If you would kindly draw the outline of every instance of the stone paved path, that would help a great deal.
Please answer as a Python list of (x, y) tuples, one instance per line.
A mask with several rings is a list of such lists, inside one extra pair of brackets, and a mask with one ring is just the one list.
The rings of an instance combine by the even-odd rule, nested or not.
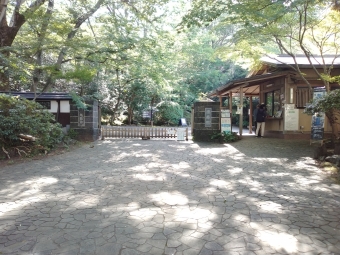
[(248, 137), (239, 142), (228, 145), (152, 140), (109, 140), (96, 142), (93, 149), (88, 145), (64, 155), (55, 156), (45, 160), (10, 166), (0, 169), (0, 254), (31, 254), (38, 255), (53, 254), (116, 255), (153, 254), (214, 255), (231, 254), (235, 255), (256, 254), (314, 254), (335, 255), (340, 253), (340, 186), (332, 183), (316, 166), (311, 157), (311, 148), (306, 141), (288, 141)]

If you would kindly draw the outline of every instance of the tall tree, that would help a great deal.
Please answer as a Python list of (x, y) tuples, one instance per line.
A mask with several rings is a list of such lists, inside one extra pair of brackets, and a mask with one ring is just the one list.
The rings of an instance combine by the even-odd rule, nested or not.
[(9, 47), (13, 45), (12, 44), (17, 35), (18, 32), (22, 26), (26, 21), (28, 16), (35, 12), (42, 5), (47, 1), (45, 0), (39, 0), (31, 1), (27, 8), (23, 8), (22, 6), (25, 0), (16, 0), (14, 3), (12, 15), (9, 24), (8, 21), (8, 17), (10, 14), (11, 9), (9, 6), (9, 0), (0, 0), (0, 91), (10, 91), (9, 79), (7, 74), (8, 64), (7, 59), (10, 53)]
[[(340, 19), (339, 12), (335, 10), (337, 5), (337, 1), (303, 0), (290, 1), (286, 0), (279, 0), (275, 1), (267, 0), (241, 0), (239, 1), (227, 1), (223, 3), (219, 1), (207, 1), (209, 6), (201, 7), (196, 0), (193, 10), (184, 19), (182, 25), (190, 26), (195, 25), (209, 25), (216, 24), (220, 27), (233, 25), (235, 29), (229, 38), (227, 46), (220, 49), (220, 53), (230, 57), (234, 55), (239, 58), (240, 55), (247, 58), (253, 58), (254, 62), (262, 56), (266, 55), (270, 56), (270, 53), (284, 53), (290, 55), (295, 61), (295, 63), (289, 67), (298, 72), (307, 85), (311, 88), (311, 86), (302, 73), (295, 58), (295, 54), (304, 54), (318, 77), (323, 80), (328, 92), (329, 90), (329, 79), (332, 75), (333, 66), (326, 62), (324, 58), (325, 54), (333, 54), (333, 61), (339, 57), (339, 41), (340, 29), (338, 25)], [(323, 71), (318, 71), (314, 64), (317, 56), (324, 59), (317, 65), (322, 65)]]

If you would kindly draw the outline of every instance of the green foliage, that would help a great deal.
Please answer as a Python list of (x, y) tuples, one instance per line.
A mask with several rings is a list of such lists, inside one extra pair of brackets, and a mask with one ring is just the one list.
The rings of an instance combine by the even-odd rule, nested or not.
[(67, 133), (67, 136), (72, 139), (76, 139), (78, 135), (78, 132), (73, 129), (69, 129)]
[(322, 98), (314, 100), (309, 104), (305, 107), (304, 113), (311, 115), (313, 115), (317, 114), (321, 112), (324, 112), (328, 120), (331, 125), (332, 129), (333, 138), (339, 138), (339, 135), (337, 127), (340, 124), (337, 115), (339, 113), (340, 109), (340, 89), (337, 89), (332, 91), (327, 94)]
[(155, 121), (160, 124), (163, 124), (168, 123), (173, 125), (177, 125), (180, 118), (183, 117), (183, 111), (180, 105), (177, 103), (169, 101), (163, 101), (156, 106), (157, 110), (155, 114)]
[(233, 132), (228, 132), (224, 131), (219, 133), (216, 132), (211, 135), (211, 140), (214, 140), (218, 139), (224, 142), (233, 142), (238, 140), (238, 138), (237, 133)]
[(29, 135), (35, 137), (36, 141), (32, 142), (32, 149), (37, 148), (45, 151), (52, 148), (62, 140), (63, 134), (60, 123), (55, 123), (55, 119), (53, 115), (47, 111), (38, 103), (17, 97), (13, 97), (8, 95), (0, 94), (0, 147), (8, 148), (22, 145), (24, 144), (18, 135)]
[(86, 110), (88, 106), (87, 105), (85, 102), (83, 97), (81, 97), (74, 92), (70, 92), (69, 94), (71, 95), (73, 102), (75, 102), (77, 107), (80, 109), (84, 109)]
[(218, 132), (220, 133), (217, 132), (214, 132), (211, 136), (211, 140), (213, 140), (218, 139), (222, 137), (222, 133)]
[(323, 98), (312, 101), (311, 103), (307, 105), (304, 111), (304, 113), (311, 115), (313, 115), (316, 113), (321, 112), (330, 113), (335, 111), (336, 110), (340, 110), (340, 89), (336, 89), (325, 95)]
[(72, 80), (76, 80), (82, 82), (88, 82), (92, 81), (97, 72), (97, 70), (92, 68), (93, 69), (82, 66), (82, 67), (77, 66), (75, 69), (76, 70), (71, 70), (67, 72), (59, 77), (57, 78), (63, 78), (69, 81)]

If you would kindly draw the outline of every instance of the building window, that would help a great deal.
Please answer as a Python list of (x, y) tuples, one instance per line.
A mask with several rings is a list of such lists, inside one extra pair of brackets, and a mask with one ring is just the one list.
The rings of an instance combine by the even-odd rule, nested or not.
[(51, 102), (49, 101), (37, 101), (37, 103), (38, 103), (44, 107), (46, 109), (51, 109)]
[(275, 116), (275, 114), (279, 111), (281, 111), (281, 103), (280, 94), (280, 90), (276, 90), (266, 93), (265, 94), (265, 102), (267, 109), (267, 114), (270, 116)]
[(310, 102), (312, 98), (311, 95), (311, 94), (308, 88), (297, 88), (296, 91), (296, 107), (298, 108), (302, 108), (306, 107), (306, 104)]

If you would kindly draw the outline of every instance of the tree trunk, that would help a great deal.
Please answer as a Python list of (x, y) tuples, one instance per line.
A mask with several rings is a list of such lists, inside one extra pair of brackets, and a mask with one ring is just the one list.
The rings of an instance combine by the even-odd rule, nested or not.
[[(24, 16), (18, 13), (17, 12), (14, 16), (14, 17), (16, 21), (14, 27), (9, 27), (7, 23), (6, 16), (5, 14), (0, 24), (0, 48), (10, 47), (12, 44), (19, 30), (23, 24), (24, 24), (25, 20)], [(0, 65), (1, 66), (3, 67), (0, 72), (0, 91), (10, 91), (10, 86), (9, 81), (8, 70), (4, 70), (9, 66), (7, 60), (10, 54), (10, 50), (6, 49), (1, 51), (0, 56), (1, 56)], [(1, 8), (0, 11), (2, 11)]]
[[(0, 66), (7, 67), (8, 69), (9, 65), (6, 60), (9, 56), (10, 52), (9, 47), (11, 47), (14, 40), (18, 32), (26, 20), (25, 15), (32, 13), (40, 7), (46, 0), (36, 0), (28, 7), (24, 13), (19, 13), (22, 1), (17, 1), (17, 5), (15, 7), (14, 13), (9, 26), (8, 24), (6, 15), (7, 13), (7, 5), (8, 1), (4, 0), (0, 0), (0, 49), (7, 47), (9, 48), (0, 52)], [(10, 91), (10, 86), (8, 72), (7, 71), (3, 72), (0, 72), (0, 91)]]
[(339, 134), (338, 125), (336, 121), (336, 117), (333, 111), (325, 113), (326, 116), (331, 126), (332, 130), (332, 138), (335, 140), (339, 138)]
[(128, 107), (128, 124), (131, 125), (132, 124), (133, 116), (133, 111), (132, 107)]
[(44, 21), (41, 27), (41, 31), (38, 34), (38, 47), (36, 55), (36, 66), (33, 73), (33, 81), (31, 87), (31, 92), (36, 92), (36, 90), (40, 82), (42, 71), (41, 67), (42, 65), (42, 59), (43, 55), (42, 46), (46, 37), (46, 34), (48, 26), (50, 22), (50, 19), (52, 15), (54, 7), (54, 0), (48, 0), (48, 6), (45, 14)]
[[(69, 44), (69, 43), (75, 36), (81, 25), (89, 18), (100, 8), (104, 1), (105, 0), (98, 0), (94, 7), (92, 8), (86, 13), (82, 15), (77, 19), (75, 24), (73, 28), (69, 33), (67, 37), (65, 45)], [(55, 69), (57, 72), (61, 70), (61, 66), (63, 62), (64, 58), (67, 53), (68, 49), (68, 46), (64, 46), (59, 53)], [(47, 91), (53, 87), (55, 83), (55, 78), (51, 75), (50, 75), (47, 80), (45, 87), (44, 87), (42, 92), (46, 92)]]

